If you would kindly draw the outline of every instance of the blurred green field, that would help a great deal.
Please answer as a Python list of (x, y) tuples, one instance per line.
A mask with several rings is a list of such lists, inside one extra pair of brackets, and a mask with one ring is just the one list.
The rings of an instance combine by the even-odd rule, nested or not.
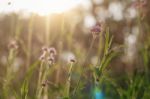
[[(21, 11), (19, 12), (10, 12), (8, 13), (0, 12), (0, 99), (150, 99), (150, 26), (150, 8), (150, 2), (147, 0), (125, 0), (127, 1), (119, 0), (103, 0), (99, 4), (98, 0), (86, 0), (90, 5), (89, 9), (80, 5), (68, 11), (60, 13), (55, 13), (47, 15), (41, 15), (37, 13), (29, 13)], [(8, 6), (13, 5), (13, 1), (8, 3)]]

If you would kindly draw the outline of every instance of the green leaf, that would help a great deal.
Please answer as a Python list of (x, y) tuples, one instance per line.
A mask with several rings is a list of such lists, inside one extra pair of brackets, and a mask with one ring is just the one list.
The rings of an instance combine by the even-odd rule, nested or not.
[(27, 99), (28, 89), (28, 81), (26, 80), (25, 79), (21, 87), (21, 99)]
[(105, 37), (105, 41), (104, 54), (106, 55), (108, 53), (109, 45), (109, 37), (110, 39), (109, 34), (109, 28), (106, 32)]
[(111, 52), (108, 56), (107, 55), (104, 63), (101, 68), (102, 68), (102, 71), (109, 65), (112, 59), (119, 55), (119, 52)]
[(31, 65), (28, 70), (26, 74), (25, 79), (28, 79), (29, 81), (29, 79), (33, 73), (36, 67), (38, 66), (39, 62), (40, 61), (37, 61)]

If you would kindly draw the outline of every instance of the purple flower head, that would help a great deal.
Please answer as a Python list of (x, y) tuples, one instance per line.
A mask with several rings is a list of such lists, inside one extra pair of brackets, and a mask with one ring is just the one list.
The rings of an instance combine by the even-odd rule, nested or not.
[(137, 9), (140, 8), (142, 8), (146, 6), (147, 4), (147, 0), (139, 0), (141, 1), (136, 1), (132, 3), (132, 6)]
[(98, 23), (96, 25), (92, 27), (91, 32), (94, 33), (92, 32), (100, 33), (101, 31), (101, 25), (102, 24)]
[(44, 51), (40, 57), (39, 60), (43, 61), (44, 63), (46, 56), (46, 52)]
[(52, 54), (52, 56), (57, 54), (57, 52), (55, 48), (53, 47), (49, 48), (48, 50), (50, 54), (51, 56)]
[(101, 31), (102, 33), (102, 28), (101, 23), (96, 23), (96, 25), (91, 28), (91, 33), (92, 33), (94, 38), (98, 36), (100, 33)]
[(142, 8), (143, 7), (147, 5), (147, 0), (142, 0), (141, 3)]
[(47, 52), (48, 51), (48, 47), (44, 46), (43, 45), (42, 50), (43, 52)]

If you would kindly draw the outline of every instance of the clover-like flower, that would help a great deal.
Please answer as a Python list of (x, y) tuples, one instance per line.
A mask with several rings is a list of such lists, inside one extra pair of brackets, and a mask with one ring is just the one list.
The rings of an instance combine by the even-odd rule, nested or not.
[(49, 54), (53, 56), (54, 54), (54, 57), (57, 53), (55, 48), (54, 47), (50, 47), (48, 50)]
[(93, 36), (93, 38), (96, 38), (102, 31), (102, 27), (100, 23), (96, 23), (96, 25), (91, 28), (91, 32)]
[(54, 63), (56, 54), (57, 54), (56, 49), (52, 47), (48, 48), (49, 47), (42, 47), (42, 56), (41, 54), (40, 59), (42, 62), (46, 62), (50, 65), (52, 65)]

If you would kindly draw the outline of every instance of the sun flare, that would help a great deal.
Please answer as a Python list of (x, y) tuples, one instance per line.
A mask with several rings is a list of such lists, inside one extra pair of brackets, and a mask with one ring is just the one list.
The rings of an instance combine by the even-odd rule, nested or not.
[(78, 5), (81, 1), (82, 0), (6, 0), (5, 2), (1, 2), (0, 12), (16, 11), (20, 11), (22, 10), (24, 11), (37, 13), (41, 15), (47, 15), (53, 13), (61, 13), (71, 9), (72, 8)]

